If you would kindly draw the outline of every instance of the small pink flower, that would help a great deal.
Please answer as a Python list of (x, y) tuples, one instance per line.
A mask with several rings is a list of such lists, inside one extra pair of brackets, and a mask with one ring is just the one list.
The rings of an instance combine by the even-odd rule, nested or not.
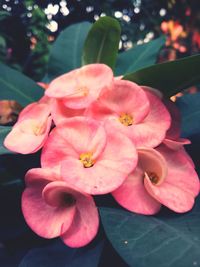
[(115, 131), (119, 131), (129, 137), (137, 147), (144, 146), (155, 147), (161, 143), (165, 137), (166, 132), (170, 125), (171, 121), (170, 115), (159, 97), (147, 90), (144, 90), (136, 84), (128, 81), (120, 80), (115, 80), (112, 89), (104, 91), (101, 95), (98, 100), (91, 104), (91, 106), (86, 110), (85, 115), (104, 122)]
[(35, 233), (44, 238), (54, 238), (60, 236), (65, 244), (71, 247), (81, 247), (87, 244), (95, 237), (98, 230), (99, 223), (98, 212), (92, 197), (84, 193), (82, 193), (73, 188), (70, 188), (66, 182), (62, 181), (60, 176), (49, 169), (42, 169), (38, 168), (29, 170), (25, 178), (27, 186), (22, 195), (22, 209), (26, 222)]
[(46, 140), (51, 127), (52, 120), (50, 114), (50, 109), (49, 105), (44, 103), (34, 102), (23, 109), (19, 116), (17, 123), (14, 126), (11, 131), (7, 136), (4, 141), (5, 147), (12, 151), (23, 154), (27, 154), (36, 152), (42, 147)]
[(75, 117), (67, 120), (62, 124), (53, 129), (43, 149), (41, 159), (42, 167), (61, 169), (61, 173), (65, 181), (69, 184), (89, 194), (103, 194), (108, 193), (114, 190), (123, 183), (127, 176), (135, 167), (137, 163), (137, 155), (135, 147), (129, 139), (120, 133), (112, 131), (114, 130), (108, 127), (104, 128), (99, 122), (89, 118), (79, 117)]
[(59, 99), (63, 99), (63, 103), (64, 103), (66, 107), (74, 109), (81, 109), (86, 107), (90, 105), (93, 101), (97, 99), (101, 91), (106, 88), (110, 87), (113, 80), (113, 74), (111, 69), (107, 66), (103, 64), (90, 64), (92, 65), (87, 65), (81, 68), (74, 70), (55, 79), (51, 82), (48, 88), (45, 92), (47, 96)]
[(161, 204), (178, 213), (186, 212), (192, 209), (194, 203), (194, 199), (199, 193), (199, 179), (193, 167), (189, 162), (182, 150), (175, 151), (170, 149), (163, 145), (156, 149), (148, 148), (142, 148), (138, 149), (138, 153), (139, 159), (137, 168), (131, 173), (122, 185), (122, 186), (112, 193), (118, 203), (127, 209), (134, 212), (149, 215), (157, 213), (161, 206)]

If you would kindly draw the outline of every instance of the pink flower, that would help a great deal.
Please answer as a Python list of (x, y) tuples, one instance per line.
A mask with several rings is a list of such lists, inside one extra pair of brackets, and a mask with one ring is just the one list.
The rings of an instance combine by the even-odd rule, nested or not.
[(159, 97), (149, 91), (143, 89), (136, 84), (128, 81), (120, 80), (114, 80), (113, 87), (111, 90), (107, 90), (102, 93), (98, 100), (91, 104), (91, 106), (86, 110), (85, 115), (104, 122), (115, 131), (119, 131), (129, 137), (137, 147), (144, 146), (155, 147), (161, 143), (165, 137), (166, 132), (170, 125), (171, 121), (170, 115)]
[(60, 236), (64, 243), (71, 247), (80, 247), (86, 245), (95, 237), (98, 230), (99, 223), (98, 212), (92, 197), (86, 194), (80, 192), (73, 188), (69, 187), (67, 183), (61, 180), (60, 176), (49, 169), (42, 169), (38, 168), (29, 170), (25, 178), (27, 187), (24, 191), (22, 197), (22, 209), (26, 222), (35, 233), (44, 238), (54, 238)]
[(161, 204), (176, 212), (180, 213), (189, 211), (193, 207), (194, 199), (199, 194), (199, 179), (193, 167), (189, 162), (182, 150), (173, 151), (163, 145), (156, 149), (148, 148), (142, 148), (138, 149), (138, 153), (139, 159), (137, 168), (131, 173), (122, 185), (122, 186), (112, 193), (117, 202), (125, 208), (131, 211), (138, 213), (149, 215), (157, 213), (161, 206)]
[(113, 74), (111, 69), (107, 66), (103, 64), (90, 64), (92, 65), (87, 65), (81, 68), (74, 70), (55, 79), (51, 82), (48, 88), (45, 92), (47, 96), (59, 99), (62, 99), (66, 107), (73, 109), (81, 109), (86, 107), (90, 105), (93, 101), (97, 99), (101, 91), (106, 88), (110, 87), (113, 80)]
[(129, 139), (120, 133), (113, 131), (113, 129), (109, 127), (104, 128), (99, 122), (89, 118), (79, 117), (75, 117), (67, 120), (62, 124), (53, 129), (43, 149), (41, 159), (42, 168), (55, 168), (60, 170), (64, 180), (70, 185), (75, 187), (89, 194), (103, 194), (111, 192), (121, 185), (128, 175), (135, 167), (137, 163), (137, 155), (135, 147)]
[(52, 120), (50, 114), (50, 109), (49, 105), (45, 103), (48, 99), (42, 97), (41, 102), (35, 102), (31, 104), (24, 108), (20, 114), (17, 122), (12, 129), (5, 139), (4, 142), (5, 147), (12, 151), (23, 154), (27, 154), (36, 152), (42, 147), (46, 140), (51, 127)]

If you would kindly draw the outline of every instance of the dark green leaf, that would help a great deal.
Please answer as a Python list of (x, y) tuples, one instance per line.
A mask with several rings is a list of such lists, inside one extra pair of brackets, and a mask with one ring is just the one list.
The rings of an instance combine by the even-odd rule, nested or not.
[(103, 225), (107, 235), (115, 249), (128, 264), (129, 266), (138, 267), (191, 267), (198, 266), (200, 263), (200, 213), (199, 208), (195, 209), (189, 213), (182, 215), (177, 215), (172, 213), (159, 215), (159, 217), (148, 216), (144, 216), (131, 213), (122, 210), (109, 208), (101, 208), (100, 212)]
[(177, 100), (176, 104), (180, 110), (182, 117), (182, 136), (185, 137), (189, 137), (196, 134), (200, 134), (200, 93), (195, 93), (197, 94), (191, 94), (185, 95)]
[(30, 103), (38, 100), (42, 96), (44, 92), (42, 88), (39, 86), (33, 81), (32, 80), (21, 73), (6, 66), (0, 63), (0, 99), (5, 100), (16, 100), (20, 105), (25, 106)]
[(200, 54), (193, 56), (187, 57), (182, 59), (154, 65), (124, 76), (124, 79), (132, 81), (142, 85), (150, 86), (154, 88), (158, 89), (163, 92), (167, 96), (171, 96), (183, 89), (196, 84), (200, 81)]
[(147, 43), (146, 44), (138, 45), (131, 49), (127, 51), (120, 53), (117, 59), (116, 68), (115, 72), (117, 77), (119, 75), (124, 75), (124, 74), (133, 72), (145, 67), (149, 66), (155, 63), (160, 49), (164, 44), (165, 43), (165, 39), (162, 35), (161, 37)]
[(83, 45), (91, 25), (89, 22), (84, 22), (75, 24), (69, 27), (62, 31), (52, 46), (50, 54), (50, 58), (48, 66), (48, 71), (47, 75), (46, 80), (50, 81), (54, 78), (62, 74), (70, 71), (81, 66), (81, 56)]
[(11, 127), (5, 126), (0, 126), (0, 155), (2, 154), (13, 153), (11, 152), (4, 147), (3, 143), (6, 136), (10, 131), (11, 129)]
[(118, 21), (110, 17), (102, 17), (96, 22), (95, 22), (88, 34), (87, 38), (85, 42), (83, 51), (82, 60), (82, 64), (84, 65), (94, 63), (102, 63), (106, 64), (112, 68), (114, 68), (118, 51), (119, 41), (120, 39), (121, 29), (119, 24)]

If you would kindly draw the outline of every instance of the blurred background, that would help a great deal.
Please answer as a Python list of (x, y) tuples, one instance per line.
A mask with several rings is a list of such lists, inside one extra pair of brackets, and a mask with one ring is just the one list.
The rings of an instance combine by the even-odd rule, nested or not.
[(94, 0), (96, 1), (88, 0), (43, 0), (39, 1), (27, 0), (0, 0), (0, 61), (24, 73), (36, 81), (40, 81), (44, 77), (49, 55), (49, 51), (51, 44), (62, 29), (74, 23), (84, 21), (94, 22), (101, 16), (109, 15), (118, 19), (122, 27), (122, 33), (119, 47), (121, 51), (129, 49), (133, 47), (137, 44), (142, 44), (158, 37), (163, 34), (167, 35), (165, 47), (161, 51), (158, 60), (160, 62), (183, 57), (197, 53), (200, 49), (200, 6), (198, 0)]

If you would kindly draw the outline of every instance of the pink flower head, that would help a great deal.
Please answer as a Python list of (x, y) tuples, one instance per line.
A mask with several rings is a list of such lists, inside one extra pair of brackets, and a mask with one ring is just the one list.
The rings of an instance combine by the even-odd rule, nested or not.
[(199, 179), (193, 167), (189, 162), (182, 150), (175, 151), (170, 149), (163, 145), (156, 149), (148, 148), (142, 148), (138, 149), (138, 154), (139, 158), (137, 167), (128, 177), (122, 185), (122, 186), (112, 193), (118, 203), (127, 209), (134, 212), (149, 215), (157, 213), (159, 211), (161, 204), (176, 212), (180, 213), (189, 211), (193, 207), (194, 199), (199, 194)]
[(45, 238), (54, 238), (60, 236), (64, 243), (71, 247), (80, 247), (86, 245), (95, 237), (98, 230), (99, 223), (98, 212), (92, 197), (84, 193), (82, 193), (73, 188), (69, 187), (65, 181), (62, 181), (60, 176), (49, 169), (42, 169), (38, 168), (29, 170), (25, 178), (27, 186), (22, 195), (22, 209), (26, 222), (35, 233)]
[(115, 131), (119, 131), (129, 137), (137, 147), (144, 146), (155, 147), (161, 143), (165, 136), (166, 132), (170, 125), (171, 121), (170, 115), (160, 99), (153, 93), (144, 90), (136, 84), (128, 81), (120, 80), (115, 80), (112, 89), (103, 92), (98, 100), (91, 104), (91, 106), (86, 110), (85, 115), (104, 122)]
[(37, 102), (31, 104), (24, 108), (20, 114), (17, 122), (12, 129), (5, 139), (4, 142), (5, 147), (12, 151), (23, 154), (27, 154), (36, 152), (42, 147), (46, 140), (51, 127), (52, 120), (50, 114), (50, 108), (48, 104), (41, 103)]
[(137, 155), (135, 147), (127, 137), (118, 132), (114, 132), (113, 129), (108, 127), (104, 128), (99, 122), (89, 118), (81, 117), (76, 117), (69, 119), (54, 129), (53, 129), (43, 149), (41, 160), (42, 167), (61, 169), (61, 173), (65, 181), (69, 184), (89, 194), (103, 194), (111, 192), (121, 185), (127, 176), (135, 167), (137, 163)]
[(93, 101), (97, 99), (101, 91), (105, 88), (110, 87), (113, 80), (113, 74), (111, 69), (107, 66), (103, 64), (90, 64), (78, 69), (72, 71), (66, 74), (60, 76), (52, 81), (49, 86), (45, 93), (47, 96), (59, 99), (63, 99), (64, 103), (68, 108), (77, 109), (81, 109), (86, 107), (90, 105)]

